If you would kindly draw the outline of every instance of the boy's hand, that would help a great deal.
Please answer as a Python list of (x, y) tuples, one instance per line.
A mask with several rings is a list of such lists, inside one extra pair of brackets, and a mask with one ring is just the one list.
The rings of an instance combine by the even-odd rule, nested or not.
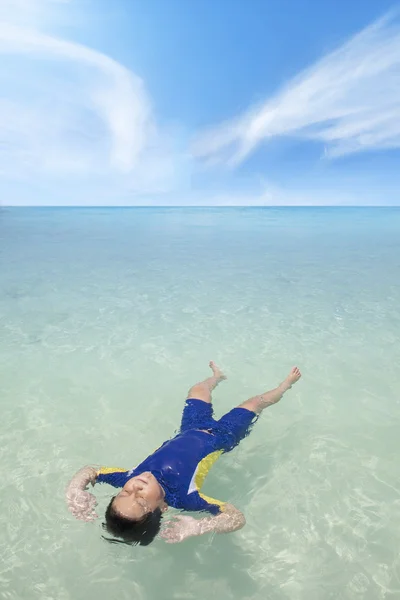
[(69, 510), (76, 518), (87, 522), (96, 520), (95, 519), (99, 516), (95, 513), (94, 508), (97, 504), (96, 498), (89, 492), (85, 490), (76, 489), (71, 491), (67, 496), (67, 505)]
[(174, 520), (170, 520), (162, 532), (161, 535), (167, 543), (178, 543), (190, 537), (200, 535), (199, 525), (199, 521), (192, 517), (188, 516), (177, 516)]
[(86, 490), (87, 487), (91, 482), (92, 486), (96, 483), (97, 472), (95, 468), (90, 466), (86, 466), (79, 470), (74, 476), (67, 487), (66, 492), (66, 500), (69, 511), (78, 519), (86, 521), (94, 521), (97, 515), (94, 511), (97, 502), (94, 496)]

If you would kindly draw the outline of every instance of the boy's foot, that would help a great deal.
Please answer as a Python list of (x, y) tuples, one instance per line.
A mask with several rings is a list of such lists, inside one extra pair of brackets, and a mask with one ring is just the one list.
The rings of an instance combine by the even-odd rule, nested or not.
[(289, 374), (282, 384), (283, 387), (287, 390), (291, 388), (293, 384), (297, 382), (301, 377), (301, 373), (298, 367), (293, 367), (290, 372)]
[(209, 365), (213, 372), (213, 375), (220, 381), (224, 380), (227, 378), (221, 370), (216, 365), (214, 362), (215, 361), (210, 361)]

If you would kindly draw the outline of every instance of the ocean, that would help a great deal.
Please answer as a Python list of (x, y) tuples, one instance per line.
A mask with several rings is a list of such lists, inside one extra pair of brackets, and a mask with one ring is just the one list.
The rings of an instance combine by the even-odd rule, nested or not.
[[(0, 208), (0, 377), (1, 397), (0, 444), (0, 597), (9, 600), (202, 600), (208, 597), (223, 600), (380, 600), (400, 597), (400, 368), (400, 208)], [(86, 463), (131, 468), (177, 431), (186, 394), (192, 384), (208, 376), (210, 358), (222, 367), (228, 377), (213, 393), (217, 417), (249, 397), (276, 386), (296, 364), (304, 376), (279, 404), (265, 410), (249, 437), (215, 464), (206, 481), (204, 493), (233, 503), (247, 516), (244, 529), (229, 535), (206, 535), (172, 546), (157, 538), (149, 548), (110, 544), (102, 538), (102, 518), (87, 524), (74, 520), (65, 507), (64, 490), (73, 473)], [(114, 490), (105, 485), (95, 488), (100, 518)]]

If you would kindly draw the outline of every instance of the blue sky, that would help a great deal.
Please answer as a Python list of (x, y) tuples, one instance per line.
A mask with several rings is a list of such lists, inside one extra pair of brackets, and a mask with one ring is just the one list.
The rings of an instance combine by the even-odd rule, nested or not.
[(400, 205), (400, 5), (380, 0), (184, 0), (4, 0), (0, 3), (0, 203), (8, 205)]

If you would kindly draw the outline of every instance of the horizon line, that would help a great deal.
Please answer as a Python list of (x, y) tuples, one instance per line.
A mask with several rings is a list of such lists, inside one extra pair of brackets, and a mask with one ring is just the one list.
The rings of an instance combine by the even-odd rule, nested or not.
[(75, 209), (119, 209), (123, 208), (128, 209), (144, 209), (161, 208), (170, 209), (174, 208), (183, 209), (191, 209), (212, 208), (216, 209), (237, 208), (261, 209), (294, 208), (334, 208), (343, 209), (347, 208), (351, 209), (360, 208), (400, 208), (400, 204), (394, 205), (387, 204), (383, 205), (340, 205), (336, 204), (328, 205), (275, 205), (69, 205), (65, 204), (59, 205), (10, 205), (2, 204), (0, 209), (44, 209), (48, 208), (55, 209), (59, 208), (64, 209), (68, 208)]

